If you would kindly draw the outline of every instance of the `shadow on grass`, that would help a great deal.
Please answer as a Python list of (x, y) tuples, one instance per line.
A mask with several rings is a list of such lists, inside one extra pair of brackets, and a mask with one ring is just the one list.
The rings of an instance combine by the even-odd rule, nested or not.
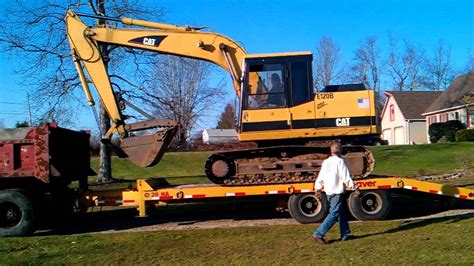
[(374, 233), (359, 235), (355, 236), (354, 239), (364, 238), (379, 235), (391, 234), (419, 228), (438, 223), (455, 223), (467, 219), (474, 217), (474, 214), (470, 213), (468, 214), (463, 214), (446, 217), (429, 218), (425, 219), (417, 220), (411, 220), (403, 222), (396, 227), (385, 231)]
[[(118, 232), (131, 229), (138, 229), (149, 226), (157, 226), (150, 230), (160, 230), (159, 226), (179, 228), (180, 226), (192, 229), (194, 224), (208, 222), (213, 226), (219, 227), (222, 221), (231, 222), (248, 221), (267, 220), (265, 223), (271, 224), (273, 219), (292, 219), (287, 212), (278, 212), (274, 210), (278, 201), (277, 197), (270, 199), (252, 199), (235, 201), (215, 202), (205, 202), (189, 204), (176, 204), (149, 210), (149, 217), (141, 218), (135, 218), (137, 213), (135, 208), (123, 208), (104, 210), (97, 212), (98, 208), (96, 206), (95, 211), (76, 216), (62, 223), (55, 220), (55, 224), (47, 223), (34, 235), (64, 235), (101, 232)], [(397, 198), (391, 213), (388, 219), (401, 219), (418, 217), (438, 213), (447, 209), (444, 205), (422, 199), (418, 201), (401, 198)], [(416, 220), (404, 222), (399, 226), (388, 231), (362, 235), (358, 237), (368, 237), (376, 235), (394, 233), (413, 229), (435, 223), (450, 221), (454, 222), (474, 216), (460, 215), (456, 216), (437, 218), (431, 218), (424, 220)]]
[(174, 227), (187, 226), (203, 222), (214, 222), (218, 225), (223, 220), (239, 221), (286, 218), (290, 218), (288, 213), (275, 211), (275, 207), (278, 201), (276, 197), (274, 200), (253, 200), (253, 199), (237, 201), (211, 202), (205, 202), (189, 204), (180, 204), (148, 209), (149, 217), (140, 218), (135, 217), (137, 213), (135, 208), (121, 208), (105, 210), (97, 212), (98, 208), (96, 206), (96, 212), (90, 212), (76, 216), (62, 223), (57, 222), (53, 224), (44, 223), (44, 226), (34, 235), (64, 235), (99, 232), (114, 232), (132, 229), (137, 229), (147, 226), (170, 224)]

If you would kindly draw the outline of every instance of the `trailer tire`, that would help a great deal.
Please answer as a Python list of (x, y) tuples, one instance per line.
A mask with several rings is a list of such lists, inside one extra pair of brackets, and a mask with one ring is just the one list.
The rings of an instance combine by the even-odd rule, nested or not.
[(324, 219), (328, 212), (329, 207), (327, 201), (326, 195), (323, 192), (321, 199), (317, 199), (314, 194), (294, 194), (289, 197), (288, 202), (288, 207), (290, 215), (298, 222), (302, 224), (315, 223), (319, 222)]
[(357, 219), (362, 221), (367, 220), (381, 220), (387, 217), (391, 209), (392, 202), (391, 197), (389, 192), (385, 190), (369, 190), (367, 191), (361, 191), (360, 195), (357, 196), (353, 193), (350, 194), (348, 201), (349, 210), (353, 217)]
[(29, 197), (28, 197), (19, 190), (4, 190), (0, 192), (0, 237), (13, 236), (23, 236), (33, 232), (34, 216), (33, 205)]

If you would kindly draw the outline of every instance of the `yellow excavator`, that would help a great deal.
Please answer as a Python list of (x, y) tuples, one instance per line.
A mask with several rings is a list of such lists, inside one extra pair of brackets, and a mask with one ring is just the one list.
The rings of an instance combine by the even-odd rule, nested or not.
[[(177, 131), (177, 122), (168, 120), (152, 119), (142, 122), (126, 123), (127, 116), (122, 113), (124, 100), (113, 90), (99, 45), (106, 44), (150, 51), (211, 62), (225, 69), (230, 75), (236, 95), (240, 99), (237, 130), (240, 141), (258, 143), (258, 148), (214, 153), (206, 162), (204, 169), (208, 178), (215, 183), (233, 185), (303, 182), (314, 180), (324, 159), (328, 157), (329, 151), (327, 146), (314, 144), (326, 140), (338, 140), (344, 144), (343, 153), (354, 179), (366, 177), (373, 170), (375, 163), (372, 153), (363, 147), (354, 144), (379, 142), (380, 136), (376, 116), (374, 91), (358, 85), (329, 86), (316, 94), (313, 89), (312, 74), (312, 52), (299, 52), (264, 54), (248, 54), (238, 43), (223, 35), (205, 31), (201, 28), (188, 26), (183, 27), (128, 18), (117, 18), (78, 13), (68, 10), (65, 19), (67, 34), (73, 59), (89, 104), (94, 104), (85, 71), (96, 90), (112, 122), (111, 129), (103, 134), (103, 140), (109, 140), (116, 132), (120, 140), (118, 154), (128, 158), (134, 163), (142, 167), (152, 166), (159, 162)], [(81, 17), (109, 20), (136, 27), (89, 26), (82, 22)], [(156, 129), (152, 135), (135, 134), (135, 132)]]

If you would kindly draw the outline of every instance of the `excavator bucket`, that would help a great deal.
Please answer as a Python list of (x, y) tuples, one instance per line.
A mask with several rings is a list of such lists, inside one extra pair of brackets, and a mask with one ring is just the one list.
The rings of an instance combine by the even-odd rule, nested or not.
[(176, 133), (177, 129), (176, 122), (169, 120), (148, 120), (148, 121), (125, 125), (128, 132), (135, 132), (147, 130), (154, 128), (159, 128), (160, 130), (150, 135), (139, 135), (135, 133), (134, 136), (121, 139), (119, 157), (126, 157), (136, 165), (140, 167), (150, 167), (156, 165), (161, 159)]

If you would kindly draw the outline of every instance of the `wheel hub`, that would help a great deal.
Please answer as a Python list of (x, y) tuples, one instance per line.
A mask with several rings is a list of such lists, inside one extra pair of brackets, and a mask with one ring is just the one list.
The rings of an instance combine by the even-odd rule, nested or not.
[(311, 217), (316, 216), (321, 210), (321, 205), (320, 205), (315, 197), (311, 195), (307, 195), (306, 197), (302, 197), (299, 202), (299, 204), (300, 212), (306, 216)]
[(8, 211), (7, 209), (6, 215), (6, 219), (9, 220), (14, 220), (17, 216), (16, 212), (14, 210), (10, 209)]
[(0, 205), (0, 227), (9, 228), (16, 226), (21, 220), (21, 215), (22, 217), (21, 211), (18, 206), (12, 203), (7, 202)]
[(377, 194), (369, 193), (364, 196), (362, 200), (362, 208), (365, 212), (369, 214), (374, 214), (381, 210), (381, 205), (382, 199)]
[(366, 205), (371, 206), (374, 204), (373, 200), (369, 199), (366, 201)]

